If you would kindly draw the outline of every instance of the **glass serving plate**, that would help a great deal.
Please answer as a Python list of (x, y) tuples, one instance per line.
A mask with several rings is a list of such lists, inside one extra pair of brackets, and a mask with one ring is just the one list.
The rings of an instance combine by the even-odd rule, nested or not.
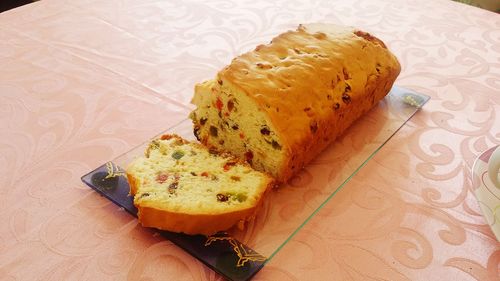
[[(311, 163), (293, 178), (288, 184), (272, 190), (265, 200), (263, 206), (254, 220), (248, 224), (244, 230), (234, 229), (208, 237), (199, 235), (193, 236), (163, 231), (157, 232), (177, 245), (229, 280), (248, 280), (256, 273), (345, 185), (410, 118), (428, 101), (430, 97), (396, 86), (391, 91), (378, 105), (357, 121), (339, 138), (324, 151)], [(82, 181), (136, 217), (137, 211), (133, 204), (133, 198), (128, 196), (129, 186), (123, 169), (135, 158), (143, 155), (150, 140), (83, 176)], [(190, 140), (195, 140), (191, 120), (187, 119), (159, 134), (174, 133)]]

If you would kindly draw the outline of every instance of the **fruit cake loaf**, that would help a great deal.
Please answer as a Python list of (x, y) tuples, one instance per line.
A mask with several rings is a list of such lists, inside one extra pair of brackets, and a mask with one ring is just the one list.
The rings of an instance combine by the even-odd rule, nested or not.
[(250, 219), (254, 216), (266, 191), (273, 181), (271, 177), (265, 174), (254, 170), (247, 164), (228, 154), (219, 154), (214, 150), (210, 150), (198, 143), (191, 143), (175, 135), (164, 135), (160, 138), (152, 141), (147, 149), (144, 157), (136, 158), (126, 169), (131, 194), (134, 195), (134, 204), (138, 209), (138, 217), (142, 225), (175, 232), (210, 235), (223, 230)]
[(257, 46), (254, 50), (233, 59), (230, 65), (221, 70), (214, 79), (196, 85), (192, 102), (197, 108), (189, 115), (194, 124), (194, 134), (203, 144), (229, 152), (250, 162), (255, 169), (267, 172), (281, 182), (286, 182), (292, 175), (315, 157), (358, 118), (368, 111), (389, 92), (400, 71), (400, 63), (382, 41), (367, 33), (356, 29), (328, 24), (299, 25), (297, 30), (284, 33), (272, 39), (270, 44)]

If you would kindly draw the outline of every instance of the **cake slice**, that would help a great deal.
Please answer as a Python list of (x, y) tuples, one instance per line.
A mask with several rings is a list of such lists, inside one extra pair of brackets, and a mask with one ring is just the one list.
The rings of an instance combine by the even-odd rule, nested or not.
[(176, 135), (164, 135), (160, 138), (152, 141), (146, 151), (144, 157), (136, 158), (126, 169), (131, 194), (134, 195), (134, 204), (138, 209), (139, 220), (143, 226), (156, 228), (174, 232), (182, 232), (188, 234), (199, 234), (210, 235), (220, 231), (226, 230), (237, 224), (241, 224), (254, 217), (266, 191), (273, 184), (273, 179), (264, 173), (253, 170), (248, 164), (240, 162), (230, 154), (220, 154), (214, 150), (210, 150), (200, 144), (189, 142)]

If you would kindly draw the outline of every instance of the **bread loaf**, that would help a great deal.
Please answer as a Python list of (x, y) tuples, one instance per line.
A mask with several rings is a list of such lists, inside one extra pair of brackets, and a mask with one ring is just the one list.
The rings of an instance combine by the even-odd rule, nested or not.
[(249, 162), (255, 169), (267, 172), (281, 182), (286, 182), (291, 176), (314, 158), (356, 120), (378, 103), (390, 90), (400, 71), (400, 64), (382, 41), (367, 33), (356, 29), (326, 24), (299, 25), (297, 30), (284, 33), (272, 39), (270, 44), (257, 46), (254, 50), (237, 57), (213, 79), (196, 85), (192, 102), (197, 108), (189, 115), (193, 121), (195, 136), (205, 145), (229, 152)]
[(252, 218), (255, 214), (266, 191), (273, 181), (270, 176), (254, 170), (246, 163), (241, 163), (235, 158), (227, 154), (219, 154), (213, 150), (209, 150), (200, 144), (196, 143), (190, 143), (176, 135), (165, 135), (151, 142), (144, 156), (136, 159), (127, 167), (126, 171), (132, 194), (134, 198), (134, 204), (138, 209), (138, 217), (142, 225), (175, 232), (210, 235), (229, 228)]

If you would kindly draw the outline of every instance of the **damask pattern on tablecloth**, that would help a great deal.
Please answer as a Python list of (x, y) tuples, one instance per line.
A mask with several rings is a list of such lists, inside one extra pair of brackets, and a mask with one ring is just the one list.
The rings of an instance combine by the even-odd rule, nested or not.
[[(500, 274), (500, 247), (483, 219), (471, 189), (471, 166), (476, 156), (500, 141), (500, 17), (496, 14), (446, 0), (424, 1), (408, 0), (300, 1), (149, 1), (44, 0), (0, 15), (0, 187), (3, 225), (0, 229), (0, 276), (19, 280), (104, 279), (117, 280), (147, 278), (158, 280), (175, 275), (177, 280), (220, 280), (219, 276), (181, 250), (140, 227), (131, 217), (80, 183), (80, 176), (185, 118), (189, 111), (193, 84), (211, 77), (234, 56), (267, 42), (275, 35), (305, 22), (326, 21), (356, 26), (382, 38), (399, 58), (403, 68), (397, 84), (431, 96), (431, 100), (271, 261), (257, 276), (256, 280), (356, 280), (379, 279), (402, 280), (495, 280)], [(305, 171), (292, 182), (297, 189), (314, 180)], [(294, 214), (293, 204), (282, 215)]]

